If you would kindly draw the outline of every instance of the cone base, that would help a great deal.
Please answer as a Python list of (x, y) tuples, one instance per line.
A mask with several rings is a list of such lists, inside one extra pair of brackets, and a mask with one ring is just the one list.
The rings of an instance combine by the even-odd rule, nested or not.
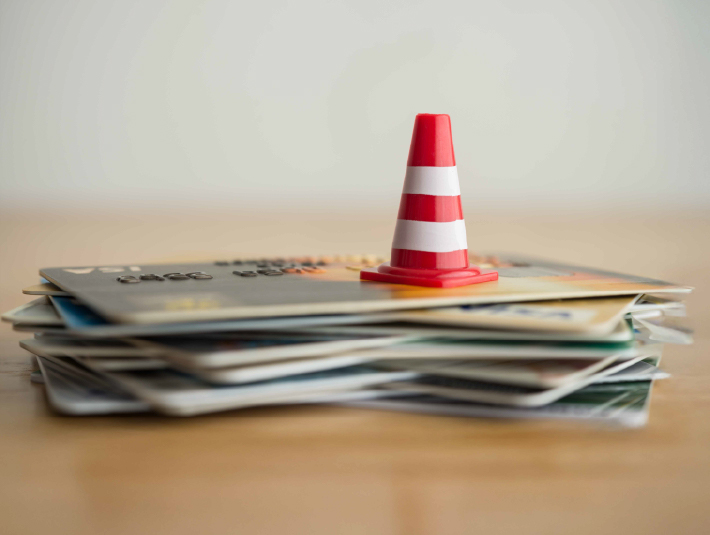
[(417, 286), (445, 288), (451, 288), (498, 280), (498, 273), (494, 271), (481, 272), (479, 268), (471, 263), (468, 268), (454, 269), (420, 269), (392, 267), (388, 261), (375, 268), (366, 268), (360, 271), (360, 279), (365, 280)]

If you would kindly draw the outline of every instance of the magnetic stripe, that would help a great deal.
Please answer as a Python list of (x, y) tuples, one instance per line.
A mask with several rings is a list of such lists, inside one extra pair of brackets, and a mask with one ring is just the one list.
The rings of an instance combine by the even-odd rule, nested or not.
[(398, 219), (437, 222), (448, 222), (463, 219), (462, 209), (460, 196), (439, 196), (415, 194), (402, 194), (400, 206), (398, 215)]
[(467, 249), (465, 224), (463, 220), (448, 222), (429, 222), (398, 219), (396, 224), (392, 246), (393, 249), (403, 249), (434, 252), (446, 252)]
[(467, 250), (461, 250), (442, 253), (438, 253), (422, 251), (415, 251), (403, 249), (392, 249), (390, 264), (395, 267), (405, 267), (420, 269), (449, 269), (464, 268), (469, 265), (468, 259)]
[(460, 195), (459, 181), (456, 166), (450, 167), (437, 167), (409, 166), (406, 171), (403, 192), (407, 194), (417, 194), (447, 196), (456, 196)]

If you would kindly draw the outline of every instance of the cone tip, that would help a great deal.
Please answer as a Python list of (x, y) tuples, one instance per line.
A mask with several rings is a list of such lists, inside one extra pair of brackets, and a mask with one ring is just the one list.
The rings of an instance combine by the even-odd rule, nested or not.
[(452, 139), (450, 118), (448, 114), (434, 114), (422, 113), (416, 115), (407, 166), (416, 166), (450, 167), (456, 165)]

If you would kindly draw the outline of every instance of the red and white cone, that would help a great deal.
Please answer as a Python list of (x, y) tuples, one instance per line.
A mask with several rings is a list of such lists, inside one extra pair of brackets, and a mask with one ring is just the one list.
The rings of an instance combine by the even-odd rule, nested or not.
[(401, 201), (392, 245), (391, 260), (375, 269), (362, 269), (361, 280), (365, 280), (445, 288), (498, 280), (498, 272), (489, 270), (482, 274), (480, 269), (468, 262), (466, 232), (461, 203), (459, 185), (452, 140), (450, 118), (447, 114), (420, 114), (416, 116)]

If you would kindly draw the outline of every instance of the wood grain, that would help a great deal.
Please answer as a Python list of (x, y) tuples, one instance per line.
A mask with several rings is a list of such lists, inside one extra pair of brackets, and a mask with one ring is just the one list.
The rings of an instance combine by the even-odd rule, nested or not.
[[(466, 217), (471, 249), (513, 251), (671, 280), (697, 287), (688, 304), (698, 339), (693, 346), (667, 346), (662, 365), (674, 375), (654, 388), (650, 423), (645, 429), (621, 431), (575, 423), (495, 421), (431, 417), (329, 407), (256, 409), (191, 419), (171, 419), (154, 416), (70, 418), (52, 414), (46, 407), (42, 387), (29, 383), (30, 359), (16, 344), (23, 337), (3, 324), (0, 340), (0, 532), (11, 534), (259, 534), (459, 534), (470, 533), (581, 534), (700, 534), (710, 532), (710, 347), (707, 291), (710, 286), (710, 217), (704, 213), (639, 211), (631, 214), (484, 214)], [(4, 215), (0, 225), (4, 261), (0, 281), (0, 304), (3, 312), (28, 300), (19, 290), (37, 282), (37, 268), (52, 265), (107, 264), (181, 258), (226, 258), (244, 255), (386, 252), (394, 225), (393, 213), (132, 213), (127, 206), (126, 215), (29, 213)]]

